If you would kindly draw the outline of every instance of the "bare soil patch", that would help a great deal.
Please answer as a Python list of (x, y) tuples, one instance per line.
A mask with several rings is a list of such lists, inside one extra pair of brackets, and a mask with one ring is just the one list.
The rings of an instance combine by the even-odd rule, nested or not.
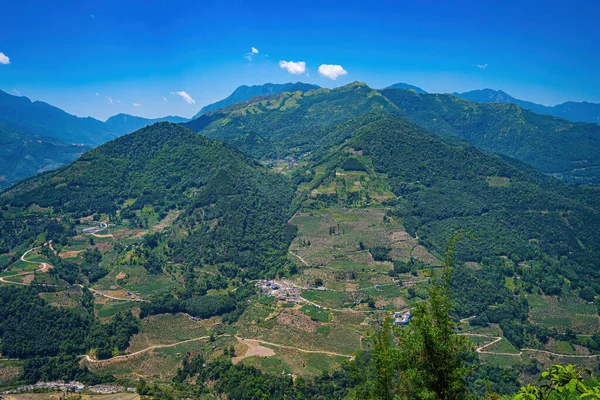
[(309, 332), (314, 333), (316, 332), (320, 325), (320, 323), (311, 319), (311, 317), (299, 311), (295, 310), (287, 310), (281, 313), (277, 318), (278, 323), (292, 327)]
[(238, 363), (242, 360), (246, 358), (254, 356), (263, 357), (268, 357), (273, 356), (276, 354), (273, 349), (262, 346), (258, 340), (245, 339), (243, 340), (238, 337), (238, 344), (241, 344), (243, 346), (236, 346), (236, 352), (239, 347), (242, 347), (241, 351), (241, 355), (232, 358), (232, 362), (234, 365)]

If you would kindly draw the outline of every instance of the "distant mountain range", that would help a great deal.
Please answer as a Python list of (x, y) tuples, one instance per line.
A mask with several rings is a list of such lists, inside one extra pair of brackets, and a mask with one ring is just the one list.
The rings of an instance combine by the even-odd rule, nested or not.
[(255, 85), (251, 86), (243, 85), (239, 87), (230, 95), (224, 99), (208, 105), (202, 108), (192, 119), (193, 120), (210, 111), (229, 106), (234, 104), (243, 102), (255, 97), (262, 96), (267, 96), (284, 92), (307, 91), (321, 88), (317, 85), (298, 82), (294, 83), (277, 84), (269, 83), (261, 85)]
[(405, 83), (397, 83), (387, 87), (386, 89), (411, 89), (421, 94), (426, 94), (428, 93), (424, 90), (416, 86)]
[(460, 93), (452, 93), (457, 96), (472, 101), (484, 103), (512, 103), (517, 104), (521, 107), (532, 111), (539, 114), (547, 114), (563, 118), (575, 122), (588, 122), (600, 124), (600, 104), (585, 102), (575, 102), (571, 101), (553, 106), (547, 106), (515, 98), (506, 93), (501, 90), (484, 89)]
[(163, 121), (179, 123), (187, 121), (186, 118), (169, 116), (157, 119), (149, 119), (123, 114), (116, 115), (103, 122), (90, 117), (85, 118), (77, 117), (49, 104), (39, 101), (32, 101), (26, 97), (16, 96), (0, 91), (0, 188), (8, 186), (12, 183), (40, 172), (57, 168), (74, 160), (84, 152), (107, 141), (152, 124)]

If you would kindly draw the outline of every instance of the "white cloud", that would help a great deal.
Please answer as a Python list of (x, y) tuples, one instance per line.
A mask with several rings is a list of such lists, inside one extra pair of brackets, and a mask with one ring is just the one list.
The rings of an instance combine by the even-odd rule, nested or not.
[(479, 64), (476, 66), (480, 69), (486, 69), (488, 66), (487, 62), (486, 64)]
[(318, 71), (321, 75), (329, 78), (333, 80), (335, 80), (340, 76), (346, 75), (348, 72), (340, 65), (333, 65), (323, 64), (318, 67)]
[(297, 61), (299, 62), (281, 60), (279, 63), (280, 68), (282, 68), (286, 69), (288, 73), (293, 74), (302, 74), (306, 73), (306, 62), (302, 61)]
[(197, 103), (195, 101), (187, 92), (183, 91), (178, 91), (180, 92), (171, 92), (171, 94), (176, 95), (178, 95), (183, 98), (184, 101), (189, 104), (193, 104)]
[(164, 95), (163, 98), (163, 102), (168, 102), (168, 100)]
[(99, 96), (99, 93), (97, 92), (94, 94), (97, 96)]
[(259, 53), (259, 51), (257, 48), (253, 47), (252, 46), (250, 52), (245, 54), (244, 57), (246, 59), (249, 61), (252, 61), (255, 55)]
[(6, 65), (10, 64), (10, 60), (8, 56), (7, 56), (2, 52), (0, 52), (0, 64), (2, 64)]
[(142, 105), (139, 103), (133, 103), (134, 108), (135, 107), (138, 107)]
[(22, 95), (21, 94), (15, 87), (13, 90), (13, 94), (17, 95), (18, 96)]
[(106, 98), (109, 104), (112, 104), (113, 103), (113, 99), (110, 97), (108, 97)]

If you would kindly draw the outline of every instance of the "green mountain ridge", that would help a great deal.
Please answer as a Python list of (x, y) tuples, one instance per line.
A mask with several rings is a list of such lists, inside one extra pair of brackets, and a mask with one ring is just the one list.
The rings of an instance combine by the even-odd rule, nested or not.
[(267, 96), (283, 92), (310, 91), (308, 90), (320, 89), (318, 85), (304, 83), (300, 82), (292, 83), (278, 84), (268, 83), (261, 85), (255, 85), (251, 86), (243, 85), (235, 89), (233, 93), (224, 99), (203, 107), (192, 119), (196, 119), (207, 112), (212, 111), (249, 100), (255, 97)]
[(552, 106), (547, 106), (515, 98), (506, 93), (501, 90), (484, 89), (460, 93), (452, 93), (455, 95), (464, 99), (477, 102), (513, 103), (539, 114), (544, 114), (551, 115), (569, 120), (575, 122), (586, 122), (600, 124), (600, 104), (587, 102), (578, 102), (570, 101)]

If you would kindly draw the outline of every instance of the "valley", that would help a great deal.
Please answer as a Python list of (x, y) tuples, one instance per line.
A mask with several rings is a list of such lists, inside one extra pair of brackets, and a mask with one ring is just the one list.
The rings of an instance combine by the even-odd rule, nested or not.
[[(182, 125), (161, 122), (123, 136), (87, 152), (69, 166), (30, 178), (0, 193), (0, 317), (0, 385), (11, 387), (38, 381), (118, 382), (124, 387), (138, 386), (137, 392), (168, 390), (189, 394), (194, 390), (193, 375), (209, 379), (243, 373), (293, 385), (297, 381), (328, 386), (344, 382), (343, 393), (361, 382), (352, 370), (366, 368), (360, 375), (372, 373), (370, 360), (381, 348), (380, 332), (389, 324), (398, 336), (413, 332), (414, 322), (450, 269), (454, 272), (448, 288), (453, 338), (466, 339), (477, 381), (506, 379), (505, 388), (534, 382), (542, 371), (557, 363), (596, 368), (600, 354), (597, 267), (600, 242), (595, 227), (600, 219), (600, 204), (594, 186), (572, 186), (507, 157), (486, 153), (464, 141), (435, 133), (412, 122), (388, 97), (357, 82), (338, 89), (276, 94), (202, 114), (213, 121), (196, 133)], [(460, 242), (449, 262), (448, 241), (459, 231), (469, 232)], [(327, 113), (349, 102), (354, 105), (330, 119)], [(49, 329), (46, 320), (56, 320), (59, 327)]]

